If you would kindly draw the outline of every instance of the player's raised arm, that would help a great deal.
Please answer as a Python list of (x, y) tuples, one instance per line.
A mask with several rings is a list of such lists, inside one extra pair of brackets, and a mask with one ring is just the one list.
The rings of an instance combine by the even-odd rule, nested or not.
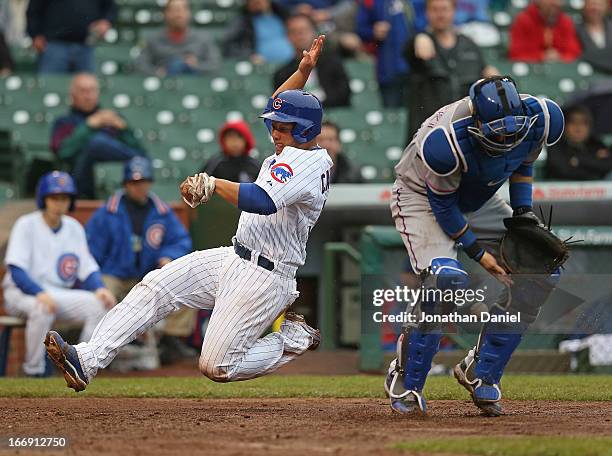
[(287, 90), (298, 89), (303, 89), (307, 81), (312, 70), (316, 65), (323, 48), (323, 46), (325, 39), (325, 35), (319, 35), (312, 43), (310, 50), (307, 51), (303, 50), (303, 56), (296, 71), (273, 93), (272, 98), (276, 97), (280, 93)]
[[(200, 173), (186, 179), (180, 186), (180, 191), (184, 201), (192, 208), (207, 202), (214, 193), (234, 205), (247, 212), (263, 215), (269, 215), (275, 213), (278, 209), (266, 191), (256, 183), (242, 184), (222, 179), (218, 179), (205, 173)], [(264, 113), (272, 111), (274, 98), (282, 92), (293, 90), (301, 90), (306, 83), (312, 70), (316, 65), (322, 50), (326, 35), (319, 35), (313, 42), (310, 49), (303, 52), (303, 56), (296, 71), (274, 92)], [(274, 124), (290, 124), (290, 121), (278, 120), (276, 122), (270, 121), (269, 128), (275, 143), (279, 143), (277, 154), (286, 146), (299, 147), (310, 147), (309, 143), (304, 141), (302, 137), (296, 138), (291, 127), (274, 126)], [(320, 103), (317, 99), (318, 106), (320, 111)]]

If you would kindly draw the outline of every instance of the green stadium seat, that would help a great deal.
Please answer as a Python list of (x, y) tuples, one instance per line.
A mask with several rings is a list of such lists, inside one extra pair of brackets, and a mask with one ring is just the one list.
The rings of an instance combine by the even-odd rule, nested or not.
[(9, 183), (4, 182), (0, 182), (0, 205), (7, 201), (17, 198), (19, 195), (19, 193), (14, 185)]

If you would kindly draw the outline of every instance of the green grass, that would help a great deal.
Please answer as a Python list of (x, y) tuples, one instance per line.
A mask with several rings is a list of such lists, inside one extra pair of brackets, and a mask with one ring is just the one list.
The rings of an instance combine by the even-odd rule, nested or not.
[[(382, 376), (354, 376), (270, 376), (245, 382), (217, 384), (204, 377), (124, 378), (112, 378), (104, 377), (95, 379), (85, 392), (79, 393), (78, 397), (102, 397), (235, 398), (287, 397), (306, 398), (335, 397), (340, 398), (383, 398)], [(503, 386), (505, 399), (528, 400), (612, 401), (612, 376), (599, 375), (589, 376), (543, 376), (509, 375), (504, 377)], [(66, 388), (63, 378), (56, 377), (48, 379), (0, 378), (0, 397), (77, 397), (73, 391)], [(442, 399), (468, 399), (467, 392), (450, 377), (433, 377), (428, 380), (425, 391), (426, 397), (431, 400)]]
[(504, 456), (603, 456), (612, 456), (612, 437), (587, 437), (529, 436), (527, 437), (506, 437), (502, 439), (485, 439), (481, 437), (431, 438), (399, 443), (392, 447), (409, 454), (417, 454), (424, 453), (428, 454), (453, 455)]

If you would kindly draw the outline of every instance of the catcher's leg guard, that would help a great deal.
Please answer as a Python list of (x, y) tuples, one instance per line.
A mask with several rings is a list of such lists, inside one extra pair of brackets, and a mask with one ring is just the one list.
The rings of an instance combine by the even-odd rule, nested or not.
[(423, 389), (433, 358), (438, 351), (441, 333), (428, 333), (413, 327), (414, 328), (404, 328), (398, 340), (397, 358), (391, 363), (385, 384), (385, 389), (391, 402), (391, 408), (398, 413), (407, 414), (417, 413), (426, 414), (426, 402), (422, 394)]
[(502, 396), (499, 384), (505, 368), (513, 353), (520, 343), (522, 336), (531, 323), (535, 321), (543, 304), (553, 290), (560, 275), (557, 273), (547, 278), (521, 277), (514, 278), (514, 283), (510, 288), (505, 290), (491, 310), (491, 314), (514, 313), (521, 312), (521, 321), (515, 324), (509, 323), (486, 323), (482, 327), (477, 346), (470, 350), (466, 357), (454, 369), (454, 374), (457, 380), (470, 392), (474, 404), (481, 409), (484, 414), (490, 416), (498, 416), (503, 413), (500, 402)]
[[(419, 413), (424, 415), (426, 411), (426, 402), (422, 392), (427, 376), (431, 368), (432, 361), (439, 348), (441, 333), (440, 325), (433, 323), (420, 323), (422, 313), (449, 313), (455, 305), (447, 303), (437, 302), (433, 299), (422, 299), (408, 311), (414, 316), (415, 323), (409, 323), (405, 324), (397, 343), (397, 357), (391, 364), (385, 383), (385, 390), (390, 400), (392, 409), (399, 413), (406, 414)], [(423, 293), (428, 289), (438, 289), (447, 290), (467, 287), (468, 279), (467, 274), (462, 268), (458, 261), (450, 258), (437, 258), (432, 261), (430, 268), (423, 275)]]
[(500, 328), (493, 325), (485, 324), (482, 328), (477, 346), (470, 350), (467, 355), (454, 369), (454, 377), (470, 392), (474, 404), (487, 416), (498, 416), (503, 413), (500, 403), (502, 395), (499, 385), (504, 369), (522, 338), (522, 333), (500, 332)]

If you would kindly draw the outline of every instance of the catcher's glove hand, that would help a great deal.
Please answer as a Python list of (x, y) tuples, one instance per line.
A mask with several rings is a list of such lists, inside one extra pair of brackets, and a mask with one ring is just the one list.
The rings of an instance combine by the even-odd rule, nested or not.
[(503, 219), (507, 230), (501, 241), (500, 252), (502, 265), (508, 272), (516, 274), (550, 274), (557, 270), (569, 258), (569, 250), (566, 242), (560, 239), (533, 214), (533, 216), (517, 216)]
[(182, 182), (179, 188), (183, 199), (190, 207), (194, 208), (201, 204), (206, 203), (213, 195), (215, 188), (215, 178), (205, 173), (200, 173), (188, 177)]

